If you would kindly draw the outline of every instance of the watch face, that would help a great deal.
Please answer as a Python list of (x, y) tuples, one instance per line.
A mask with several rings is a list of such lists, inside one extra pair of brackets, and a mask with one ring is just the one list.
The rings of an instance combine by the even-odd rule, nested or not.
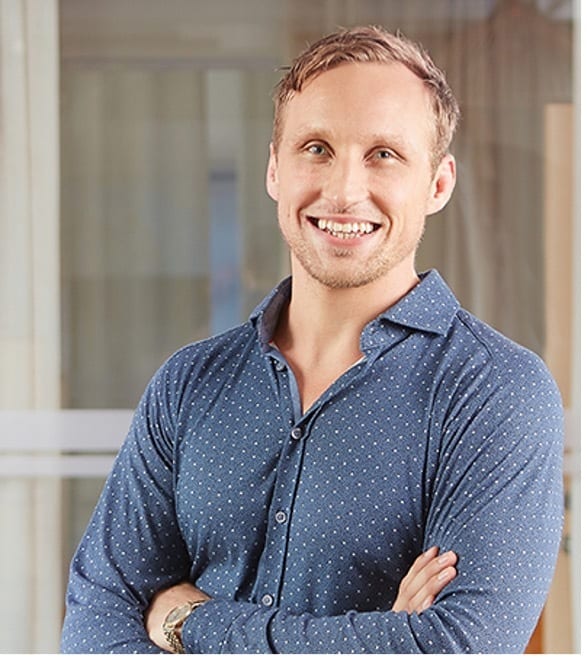
[(164, 623), (167, 625), (173, 625), (183, 620), (187, 614), (189, 614), (191, 607), (190, 602), (173, 609), (168, 615)]

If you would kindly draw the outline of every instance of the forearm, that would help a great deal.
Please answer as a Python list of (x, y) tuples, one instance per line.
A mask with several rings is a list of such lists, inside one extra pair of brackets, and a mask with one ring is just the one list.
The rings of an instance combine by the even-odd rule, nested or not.
[[(153, 598), (145, 614), (145, 626), (151, 640), (164, 650), (176, 650), (183, 646), (183, 627), (186, 620), (199, 607), (209, 603), (211, 599), (208, 594), (189, 582), (183, 582), (159, 591)], [(398, 593), (392, 608), (396, 614), (402, 611), (419, 614), (430, 607), (438, 595), (456, 576), (457, 555), (452, 550), (439, 555), (438, 547), (433, 546), (417, 557), (400, 584)], [(260, 636), (256, 625), (253, 630), (254, 637)], [(255, 605), (250, 612), (256, 612)]]
[(147, 601), (126, 582), (119, 568), (109, 568), (108, 564), (101, 562), (102, 553), (94, 544), (101, 544), (108, 551), (107, 543), (96, 540), (91, 542), (87, 536), (82, 543), (71, 565), (66, 601), (66, 612), (62, 632), (61, 649), (62, 653), (123, 653), (127, 654), (134, 653), (148, 654), (162, 652), (157, 646), (150, 641), (144, 627), (144, 619), (143, 612)]
[(465, 634), (460, 634), (449, 627), (443, 628), (442, 618), (450, 619), (450, 614), (443, 613), (442, 606), (436, 606), (435, 616), (424, 616), (435, 601), (442, 601), (442, 593), (456, 577), (457, 556), (451, 551), (439, 555), (437, 547), (433, 547), (417, 558), (402, 581), (391, 612), (350, 612), (343, 615), (318, 617), (310, 614), (292, 614), (251, 603), (209, 599), (206, 593), (188, 583), (178, 585), (160, 593), (155, 597), (145, 617), (150, 636), (161, 648), (170, 649), (162, 631), (162, 622), (175, 606), (194, 600), (204, 602), (188, 616), (180, 632), (180, 638), (188, 653), (375, 653), (463, 652), (472, 649)]
[(455, 632), (451, 625), (451, 614), (434, 606), (420, 615), (415, 614), (388, 612), (358, 613), (352, 612), (340, 616), (319, 618), (309, 614), (291, 615), (278, 610), (268, 610), (254, 604), (213, 600), (202, 606), (185, 622), (183, 633), (184, 644), (188, 653), (424, 653), (462, 653), (482, 650), (468, 642), (466, 633)]

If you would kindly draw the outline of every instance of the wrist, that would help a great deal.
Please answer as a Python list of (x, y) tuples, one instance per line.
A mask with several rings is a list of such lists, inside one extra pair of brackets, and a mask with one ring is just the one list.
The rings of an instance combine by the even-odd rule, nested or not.
[(162, 625), (162, 632), (169, 646), (174, 653), (185, 653), (185, 648), (183, 644), (182, 630), (185, 622), (195, 609), (199, 607), (209, 600), (208, 598), (199, 598), (194, 600), (186, 602), (171, 609), (165, 618)]

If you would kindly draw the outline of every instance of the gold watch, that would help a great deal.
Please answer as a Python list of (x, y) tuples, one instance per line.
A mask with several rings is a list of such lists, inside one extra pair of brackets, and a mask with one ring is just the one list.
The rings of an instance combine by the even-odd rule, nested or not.
[(175, 607), (168, 613), (162, 625), (163, 634), (171, 647), (174, 653), (185, 653), (185, 649), (182, 640), (181, 632), (183, 624), (190, 614), (198, 607), (209, 599), (198, 599), (200, 600), (190, 601), (184, 604)]

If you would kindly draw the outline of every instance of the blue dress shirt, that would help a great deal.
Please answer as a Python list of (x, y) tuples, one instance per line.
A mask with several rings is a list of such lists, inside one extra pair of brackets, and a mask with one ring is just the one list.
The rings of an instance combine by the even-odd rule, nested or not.
[[(344, 374), (303, 414), (295, 379), (284, 358), (270, 342), (281, 307), (290, 297), (290, 281), (284, 281), (256, 310), (246, 324), (182, 349), (166, 362), (148, 385), (85, 535), (72, 562), (62, 645), (64, 652), (157, 652), (144, 631), (143, 613), (155, 591), (187, 578), (214, 598), (189, 616), (182, 632), (187, 651), (192, 653), (523, 652), (545, 600), (556, 560), (562, 524), (562, 412), (558, 391), (541, 360), (463, 310), (439, 275), (433, 270), (406, 296), (365, 327), (361, 336), (362, 359)], [(390, 612), (401, 580), (418, 554), (432, 545), (458, 553), (458, 575), (422, 615)]]

